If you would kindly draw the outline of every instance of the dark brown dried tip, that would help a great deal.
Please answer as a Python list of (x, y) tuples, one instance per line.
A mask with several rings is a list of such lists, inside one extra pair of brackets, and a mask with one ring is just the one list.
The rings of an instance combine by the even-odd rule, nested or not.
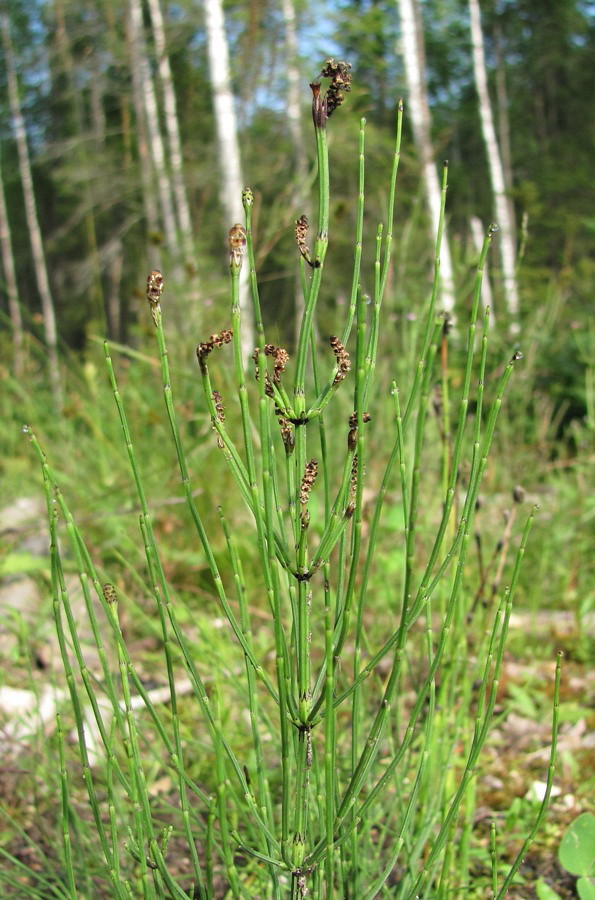
[(331, 78), (331, 83), (326, 94), (327, 118), (331, 116), (335, 109), (339, 107), (344, 101), (344, 92), (349, 92), (351, 88), (352, 77), (351, 72), (351, 65), (343, 61), (336, 62), (331, 59), (326, 64), (321, 71), (320, 77)]
[(164, 279), (160, 271), (154, 270), (150, 272), (147, 281), (146, 297), (149, 303), (154, 323), (157, 327), (160, 314), (160, 299), (164, 289)]
[(224, 329), (219, 333), (215, 333), (211, 335), (208, 341), (200, 342), (197, 346), (196, 353), (202, 374), (206, 374), (206, 359), (214, 348), (218, 348), (231, 342), (234, 332), (230, 329)]
[(293, 429), (290, 422), (284, 416), (278, 416), (278, 421), (280, 428), (282, 438), (287, 456), (288, 456), (295, 450), (295, 438)]
[[(350, 64), (342, 61), (336, 62), (332, 59), (327, 61), (316, 80), (310, 84), (313, 95), (312, 113), (315, 126), (323, 129), (326, 125), (326, 121), (343, 102), (345, 93), (350, 91), (352, 78)], [(330, 78), (331, 82), (325, 94), (321, 94), (320, 78)]]
[[(281, 376), (289, 360), (289, 354), (284, 348), (276, 346), (272, 344), (265, 344), (264, 349), (264, 355), (274, 358), (274, 364), (273, 381), (276, 385), (280, 383)], [(254, 351), (252, 358), (255, 364), (255, 378), (259, 380), (258, 358), (260, 353), (260, 349), (258, 346)], [(268, 373), (265, 373), (265, 377), (266, 391), (269, 396), (273, 396), (272, 389), (268, 377)]]
[[(350, 430), (348, 436), (348, 448), (350, 452), (355, 449), (357, 442), (357, 412), (355, 412), (350, 415), (349, 422)], [(362, 418), (364, 423), (371, 421), (371, 415), (365, 411)]]
[(148, 302), (153, 305), (159, 304), (164, 288), (164, 279), (162, 273), (156, 269), (150, 272), (147, 281), (147, 288), (146, 293)]
[(307, 245), (307, 237), (309, 225), (308, 218), (303, 214), (295, 223), (295, 239), (301, 254), (305, 260), (311, 267), (316, 268), (320, 266), (320, 261), (312, 259), (309, 247)]
[(306, 464), (303, 477), (302, 477), (299, 494), (299, 500), (302, 505), (307, 504), (310, 492), (314, 484), (318, 471), (318, 463), (316, 459), (312, 459)]
[(264, 348), (265, 355), (270, 356), (274, 359), (274, 369), (273, 380), (277, 385), (280, 381), (281, 376), (289, 360), (289, 353), (283, 348), (270, 344), (266, 344)]
[(521, 485), (517, 485), (513, 490), (512, 495), (515, 503), (520, 504), (524, 502), (526, 494), (525, 489)]
[(216, 412), (217, 419), (220, 423), (225, 421), (225, 411), (224, 406), (220, 392), (217, 390), (213, 390), (212, 395), (213, 400)]
[(244, 255), (247, 241), (245, 228), (241, 224), (236, 224), (229, 230), (230, 263), (230, 267), (235, 268), (241, 268), (243, 256)]
[(102, 591), (104, 598), (108, 604), (113, 604), (117, 603), (117, 595), (116, 591), (114, 587), (111, 583), (107, 583), (103, 586)]
[(351, 502), (353, 503), (356, 494), (357, 486), (358, 462), (358, 457), (357, 452), (353, 457), (350, 478), (350, 492)]
[(338, 370), (334, 379), (333, 384), (338, 384), (346, 377), (351, 368), (351, 363), (349, 354), (342, 343), (339, 338), (334, 335), (330, 337), (330, 344), (337, 360)]

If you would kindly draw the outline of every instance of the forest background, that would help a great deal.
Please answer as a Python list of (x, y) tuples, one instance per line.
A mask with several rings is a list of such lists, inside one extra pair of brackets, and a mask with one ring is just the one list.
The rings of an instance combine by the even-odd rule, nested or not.
[[(255, 196), (253, 228), (263, 311), (269, 334), (291, 351), (295, 342), (296, 298), (295, 218), (311, 211), (316, 161), (311, 133), (309, 84), (329, 56), (351, 62), (354, 86), (331, 135), (331, 236), (318, 324), (321, 334), (331, 333), (349, 295), (356, 215), (359, 119), (367, 118), (366, 230), (373, 234), (383, 214), (399, 96), (405, 99), (405, 130), (395, 218), (395, 253), (389, 278), (382, 346), (407, 358), (407, 338), (431, 286), (434, 254), (430, 170), (449, 160), (446, 245), (452, 270), (442, 269), (442, 302), (459, 321), (470, 306), (481, 237), (492, 221), (501, 226), (490, 253), (484, 299), (491, 306), (495, 347), (522, 347), (526, 360), (512, 388), (490, 484), (499, 491), (498, 512), (508, 505), (509, 491), (520, 482), (543, 507), (543, 531), (528, 554), (521, 585), (522, 604), (533, 611), (567, 612), (573, 623), (565, 635), (553, 624), (533, 655), (550, 661), (561, 643), (571, 661), (583, 666), (590, 652), (584, 625), (594, 606), (592, 466), (595, 452), (594, 202), (592, 89), (595, 79), (593, 4), (575, 0), (491, 0), (480, 5), (487, 94), (482, 89), (469, 21), (476, 0), (300, 2), (187, 2), (88, 0), (2, 0), (0, 70), (0, 182), (2, 423), (0, 481), (6, 502), (40, 488), (20, 429), (29, 420), (55, 450), (79, 507), (86, 511), (98, 551), (107, 560), (121, 537), (104, 511), (107, 497), (117, 496), (129, 517), (128, 495), (109, 446), (97, 444), (111, 396), (101, 368), (104, 336), (120, 351), (122, 366), (137, 360), (142, 371), (127, 374), (137, 402), (134, 413), (147, 459), (152, 457), (151, 486), (162, 499), (177, 491), (171, 456), (161, 458), (161, 425), (155, 414), (154, 349), (144, 290), (149, 269), (165, 272), (172, 366), (181, 379), (180, 402), (189, 432), (202, 447), (211, 437), (204, 406), (194, 397), (194, 344), (224, 326), (227, 306), (227, 230), (241, 216), (240, 189), (249, 185)], [(519, 712), (539, 720), (547, 707), (535, 698), (542, 679), (539, 673), (514, 694)], [(586, 692), (567, 707), (568, 722), (585, 721)], [(363, 289), (372, 284), (373, 240), (365, 247)], [(460, 337), (454, 327), (452, 364), (456, 383)], [(159, 526), (167, 533), (175, 529), (166, 505)], [(568, 777), (577, 790), (578, 756)], [(508, 236), (513, 268), (501, 252)], [(174, 538), (170, 568), (179, 565)]]

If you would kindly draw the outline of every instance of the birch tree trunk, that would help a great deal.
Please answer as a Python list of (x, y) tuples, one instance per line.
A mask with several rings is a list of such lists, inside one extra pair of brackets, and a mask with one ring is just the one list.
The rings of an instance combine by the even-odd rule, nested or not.
[[(237, 121), (231, 84), (229, 57), (222, 4), (221, 0), (204, 0), (205, 23), (207, 39), (210, 78), (212, 86), (221, 179), (220, 184), (220, 197), (225, 216), (230, 228), (236, 222), (241, 223), (244, 219), (241, 195), (244, 186), (238, 137)], [(245, 264), (242, 269), (240, 285), (240, 306), (243, 324), (242, 345), (244, 361), (249, 360), (254, 348), (254, 330), (253, 313), (248, 290), (248, 272)]]
[(502, 45), (502, 35), (500, 25), (496, 22), (494, 30), (494, 46), (496, 61), (497, 126), (498, 140), (503, 169), (510, 218), (512, 225), (513, 233), (516, 234), (516, 227), (514, 205), (511, 198), (511, 193), (513, 184), (512, 167), (511, 137), (504, 60)]
[[(434, 235), (438, 230), (441, 201), (441, 187), (436, 168), (431, 140), (431, 119), (427, 95), (425, 72), (425, 60), (423, 36), (418, 5), (418, 0), (398, 0), (402, 39), (402, 54), (404, 59), (406, 80), (409, 97), (409, 113), (416, 145), (421, 159), (422, 175), (426, 199), (430, 213)], [(453, 270), (446, 228), (445, 226), (440, 254), (441, 301), (444, 309), (451, 312), (455, 303), (455, 295)]]
[[(298, 62), (298, 47), (296, 13), (293, 0), (282, 0), (281, 4), (284, 24), (286, 53), (285, 72), (288, 83), (286, 109), (292, 147), (294, 171), (294, 186), (292, 202), (295, 211), (294, 218), (297, 218), (305, 212), (304, 208), (307, 192), (307, 166), (301, 117), (301, 105), (300, 74)], [(301, 278), (298, 271), (296, 278), (295, 295), (295, 330), (296, 342), (299, 335), (304, 307), (304, 301), (301, 284)]]
[[(133, 47), (131, 30), (128, 26), (127, 35), (132, 81), (132, 103), (134, 110), (136, 142), (138, 151), (142, 197), (148, 237), (147, 247), (148, 253), (148, 265), (150, 269), (160, 268), (162, 264), (152, 238), (159, 230), (159, 212), (155, 189), (153, 168), (150, 155), (145, 114), (142, 95), (141, 74), (135, 63), (136, 51)], [(122, 129), (125, 149), (124, 162), (125, 168), (132, 157), (132, 129), (127, 106), (123, 105)]]
[(155, 175), (166, 246), (174, 258), (179, 255), (172, 189), (160, 124), (157, 99), (153, 78), (149, 64), (144, 29), (141, 0), (129, 0), (129, 18), (130, 42), (133, 71), (137, 73), (143, 109), (147, 124), (148, 147)]
[(13, 348), (13, 369), (16, 379), (20, 378), (24, 372), (24, 335), (12, 245), (11, 234), (5, 199), (2, 171), (0, 162), (0, 248), (2, 256), (3, 270), (7, 293), (10, 319), (12, 326)]
[(183, 161), (176, 99), (171, 69), (167, 52), (163, 17), (160, 0), (148, 0), (157, 57), (159, 76), (163, 93), (164, 115), (177, 217), (183, 248), (187, 263), (194, 265), (193, 232), (189, 203), (183, 173)]
[(58, 339), (54, 304), (50, 287), (45, 255), (37, 211), (25, 124), (21, 109), (8, 14), (2, 9), (0, 13), (0, 27), (4, 49), (9, 103), (19, 160), (19, 171), (23, 189), (25, 211), (32, 251), (36, 282), (41, 301), (48, 355), (48, 371), (51, 389), (57, 411), (61, 411), (63, 403), (57, 346)]
[[(79, 177), (85, 206), (84, 220), (87, 243), (87, 256), (86, 265), (90, 287), (90, 308), (94, 310), (101, 328), (106, 324), (106, 311), (101, 276), (101, 271), (95, 222), (95, 200), (93, 195), (86, 139), (83, 106), (76, 78), (74, 66), (67, 33), (63, 0), (55, 0), (54, 7), (56, 18), (56, 29), (55, 38), (62, 69), (67, 81), (72, 114), (72, 128), (73, 150), (77, 170), (81, 173)], [(92, 94), (97, 90), (97, 79), (93, 79), (94, 88)]]
[(470, 21), (472, 42), (474, 75), (478, 97), (481, 123), (494, 199), (495, 218), (500, 230), (499, 246), (502, 269), (504, 299), (511, 321), (511, 330), (518, 331), (519, 297), (515, 271), (516, 265), (516, 247), (513, 224), (510, 217), (503, 166), (497, 140), (488, 88), (483, 37), (478, 0), (469, 0)]

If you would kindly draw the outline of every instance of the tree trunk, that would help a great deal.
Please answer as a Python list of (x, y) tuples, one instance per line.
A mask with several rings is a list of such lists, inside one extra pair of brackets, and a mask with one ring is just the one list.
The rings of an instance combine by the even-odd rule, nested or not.
[(494, 45), (496, 61), (496, 86), (498, 129), (498, 141), (501, 152), (503, 171), (508, 203), (509, 213), (513, 231), (516, 235), (515, 213), (511, 195), (513, 185), (512, 166), (512, 158), (510, 128), (504, 59), (502, 45), (502, 35), (500, 26), (497, 21), (494, 30)]
[[(298, 63), (298, 47), (296, 14), (293, 0), (282, 0), (282, 10), (285, 32), (286, 61), (285, 69), (288, 85), (286, 103), (286, 108), (293, 154), (294, 184), (292, 195), (292, 203), (294, 210), (294, 220), (307, 211), (304, 208), (307, 195), (307, 177), (308, 173), (301, 117), (301, 81)], [(295, 297), (295, 331), (296, 343), (299, 336), (304, 308), (304, 300), (302, 291), (300, 271), (296, 274)]]
[(63, 403), (57, 346), (58, 339), (54, 305), (50, 287), (42, 238), (37, 211), (24, 118), (21, 111), (9, 20), (6, 11), (0, 10), (0, 25), (4, 49), (9, 102), (19, 159), (19, 169), (23, 190), (25, 211), (32, 251), (36, 281), (41, 301), (48, 355), (48, 371), (52, 393), (57, 411), (61, 411)]
[(513, 226), (510, 215), (503, 167), (498, 145), (489, 95), (485, 59), (485, 55), (478, 0), (469, 0), (470, 19), (472, 42), (474, 75), (479, 103), (480, 116), (494, 198), (495, 218), (500, 230), (499, 242), (505, 304), (511, 319), (511, 330), (518, 331), (519, 298), (516, 277), (516, 246)]
[[(210, 76), (212, 87), (221, 175), (220, 190), (221, 203), (229, 226), (244, 220), (241, 196), (244, 185), (242, 171), (235, 109), (231, 83), (228, 47), (225, 32), (224, 18), (221, 0), (204, 0), (204, 6)], [(243, 323), (242, 346), (244, 361), (248, 361), (254, 349), (254, 334), (253, 313), (248, 290), (248, 270), (244, 264), (240, 284), (240, 306)]]
[[(416, 0), (398, 0), (402, 38), (402, 51), (405, 67), (406, 80), (409, 96), (409, 112), (415, 141), (421, 160), (422, 174), (427, 204), (430, 212), (434, 234), (438, 231), (441, 200), (441, 188), (436, 168), (431, 140), (431, 119), (427, 96), (423, 34)], [(441, 301), (445, 310), (452, 311), (455, 303), (455, 295), (453, 270), (446, 228), (444, 228), (440, 258)]]
[(1, 165), (0, 166), (0, 247), (2, 255), (3, 270), (7, 293), (10, 317), (12, 326), (13, 348), (13, 369), (15, 377), (19, 379), (24, 374), (24, 335), (12, 245), (11, 234), (5, 199)]
[[(91, 185), (90, 168), (87, 150), (83, 106), (75, 74), (67, 33), (63, 0), (55, 0), (54, 6), (56, 18), (56, 41), (60, 62), (67, 81), (72, 111), (72, 133), (67, 136), (73, 140), (73, 151), (77, 169), (80, 173), (81, 189), (84, 199), (85, 210), (84, 219), (87, 242), (87, 257), (86, 264), (90, 267), (89, 282), (91, 286), (90, 310), (95, 310), (100, 329), (106, 325), (106, 311), (101, 276), (101, 270), (95, 224), (95, 202)], [(98, 79), (94, 78), (91, 82), (94, 86), (93, 93), (97, 93)]]
[[(136, 143), (138, 151), (142, 197), (146, 223), (147, 235), (148, 269), (160, 268), (162, 264), (155, 242), (155, 236), (159, 231), (159, 212), (155, 189), (154, 174), (150, 155), (146, 121), (142, 95), (141, 74), (135, 63), (136, 56), (130, 28), (127, 28), (127, 35), (132, 81), (132, 103), (134, 110)], [(131, 117), (124, 103), (122, 109), (122, 129), (125, 149), (124, 166), (126, 167), (132, 151), (132, 138)]]
[(149, 7), (155, 43), (160, 81), (162, 86), (165, 124), (172, 175), (172, 179), (178, 222), (187, 265), (194, 265), (193, 231), (189, 203), (183, 173), (183, 162), (176, 97), (166, 44), (164, 23), (160, 0), (149, 0)]
[(148, 53), (145, 39), (141, 0), (129, 0), (129, 22), (133, 72), (137, 73), (143, 109), (147, 124), (148, 146), (157, 184), (157, 189), (165, 238), (165, 244), (174, 259), (179, 256), (178, 242), (171, 183), (168, 170), (165, 149), (161, 132), (157, 100), (153, 78), (148, 60)]

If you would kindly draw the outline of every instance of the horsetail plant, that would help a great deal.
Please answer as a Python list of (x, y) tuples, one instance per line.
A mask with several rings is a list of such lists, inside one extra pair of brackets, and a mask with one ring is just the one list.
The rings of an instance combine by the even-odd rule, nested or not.
[[(170, 585), (109, 348), (105, 345), (106, 362), (140, 510), (139, 522), (146, 563), (145, 583), (156, 613), (167, 681), (168, 706), (159, 705), (138, 675), (119, 620), (127, 600), (116, 575), (98, 571), (36, 436), (28, 432), (42, 467), (50, 526), (54, 616), (69, 692), (84, 781), (99, 842), (98, 880), (117, 898), (214, 897), (303, 898), (443, 897), (473, 888), (500, 896), (513, 880), (518, 861), (500, 886), (492, 829), (493, 867), (474, 877), (470, 865), (476, 772), (494, 711), (513, 599), (534, 510), (530, 513), (516, 553), (509, 584), (484, 610), (477, 632), (469, 548), (480, 491), (505, 390), (521, 353), (512, 350), (487, 399), (489, 310), (480, 324), (479, 363), (476, 350), (482, 272), (495, 227), (490, 227), (482, 249), (467, 326), (466, 351), (457, 417), (451, 422), (455, 399), (449, 396), (448, 329), (439, 309), (440, 251), (448, 174), (444, 166), (441, 216), (434, 257), (434, 278), (410, 384), (393, 381), (389, 408), (393, 431), (371, 445), (387, 447), (379, 486), (368, 475), (371, 430), (384, 414), (375, 380), (391, 261), (396, 188), (404, 105), (400, 102), (385, 224), (376, 231), (371, 298), (363, 292), (361, 272), (364, 235), (365, 119), (360, 125), (358, 194), (352, 286), (346, 321), (321, 350), (314, 329), (328, 246), (330, 209), (328, 124), (352, 85), (349, 65), (329, 60), (310, 86), (318, 168), (318, 226), (310, 250), (305, 214), (294, 225), (305, 305), (294, 356), (267, 340), (260, 303), (253, 244), (251, 191), (243, 191), (245, 221), (229, 230), (230, 314), (217, 331), (197, 343), (198, 374), (214, 433), (212, 452), (222, 453), (237, 494), (221, 498), (217, 519), (200, 507), (176, 412), (164, 325), (167, 311), (164, 275), (154, 270), (147, 279), (147, 299), (156, 334), (166, 408), (183, 493), (218, 602), (244, 663), (232, 689), (243, 697), (245, 715), (229, 726), (232, 696), (222, 675), (204, 669), (200, 642), (186, 634), (183, 602)], [(80, 866), (73, 851), (63, 712), (59, 724), (64, 884), (58, 896), (76, 897)], [(90, 671), (65, 581), (60, 518), (80, 580), (100, 668)], [(258, 343), (253, 355), (254, 377), (246, 370), (241, 341), (240, 272), (247, 267)], [(431, 412), (436, 383), (443, 384), (439, 419), (443, 445), (438, 477), (427, 457), (437, 455)], [(165, 817), (151, 785), (166, 768), (177, 798)], [(234, 520), (239, 504), (246, 509), (254, 545), (252, 557), (239, 545)], [(395, 499), (403, 526), (385, 551), (387, 508)], [(220, 369), (230, 353), (237, 398), (227, 396)], [(198, 756), (209, 753), (211, 782), (194, 778)], [(88, 722), (96, 725), (100, 752), (89, 752)], [(547, 780), (551, 789), (555, 751), (556, 718)], [(189, 685), (190, 699), (178, 696), (181, 672)], [(227, 559), (214, 541), (214, 529), (223, 534)], [(185, 847), (183, 864), (171, 848), (182, 841)], [(381, 575), (390, 555), (392, 576)], [(263, 650), (263, 628), (273, 650)]]

